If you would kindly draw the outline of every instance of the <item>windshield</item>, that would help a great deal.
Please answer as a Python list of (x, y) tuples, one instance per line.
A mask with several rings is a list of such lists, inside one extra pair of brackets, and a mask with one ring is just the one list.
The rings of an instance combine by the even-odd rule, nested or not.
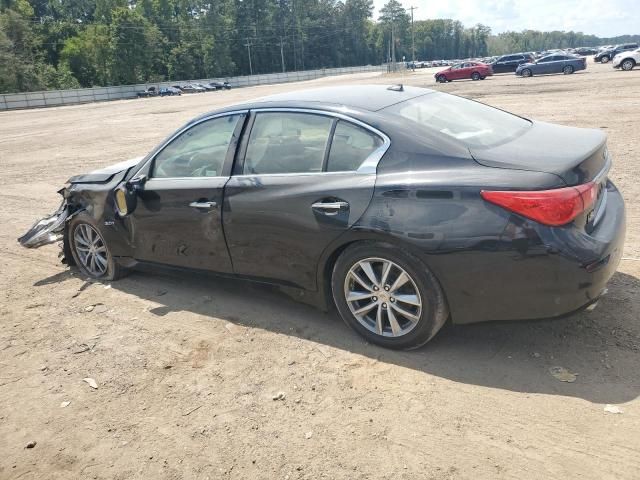
[(530, 121), (484, 104), (456, 96), (437, 92), (433, 92), (387, 107), (381, 111), (397, 115), (416, 123), (428, 129), (445, 135), (460, 142), (468, 147), (489, 147), (509, 141), (519, 136), (532, 125)]

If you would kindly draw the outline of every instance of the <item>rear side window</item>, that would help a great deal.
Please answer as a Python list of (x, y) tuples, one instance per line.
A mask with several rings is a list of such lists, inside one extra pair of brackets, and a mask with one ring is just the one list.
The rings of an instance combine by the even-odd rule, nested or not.
[(243, 169), (243, 174), (273, 174), (321, 172), (333, 121), (330, 117), (312, 114), (276, 112), (257, 113), (249, 138)]
[(377, 149), (383, 144), (382, 139), (376, 135), (360, 127), (344, 121), (339, 121), (336, 127), (331, 146), (326, 171), (330, 172), (351, 171), (357, 170), (364, 161)]
[(468, 147), (489, 147), (509, 141), (521, 135), (531, 126), (531, 122), (525, 119), (492, 107), (460, 97), (439, 92), (433, 92), (387, 107), (381, 111), (397, 115), (424, 128), (441, 134), (456, 140)]

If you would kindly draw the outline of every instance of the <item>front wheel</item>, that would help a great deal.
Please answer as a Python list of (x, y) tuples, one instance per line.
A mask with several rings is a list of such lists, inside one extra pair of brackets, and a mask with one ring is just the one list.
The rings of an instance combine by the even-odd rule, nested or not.
[(125, 269), (116, 263), (95, 221), (87, 213), (80, 213), (71, 220), (68, 227), (68, 234), (69, 245), (74, 262), (81, 272), (91, 278), (103, 280), (116, 280), (126, 273)]
[(532, 70), (527, 68), (525, 69), (523, 69), (521, 73), (523, 77), (531, 77), (532, 75)]
[(621, 65), (622, 70), (629, 71), (633, 69), (635, 65), (635, 61), (631, 59), (627, 59), (623, 61)]
[(437, 81), (440, 83), (446, 83), (447, 81), (447, 80), (446, 76), (442, 75), (440, 75), (437, 77)]
[(608, 63), (610, 59), (608, 56), (603, 56), (601, 59), (601, 63), (604, 64)]
[(440, 329), (448, 317), (448, 308), (441, 288), (437, 280), (422, 261), (401, 249), (379, 244), (363, 243), (352, 246), (344, 251), (335, 264), (332, 277), (332, 290), (335, 303), (342, 318), (351, 327), (372, 343), (394, 349), (407, 349), (418, 348), (430, 340)]

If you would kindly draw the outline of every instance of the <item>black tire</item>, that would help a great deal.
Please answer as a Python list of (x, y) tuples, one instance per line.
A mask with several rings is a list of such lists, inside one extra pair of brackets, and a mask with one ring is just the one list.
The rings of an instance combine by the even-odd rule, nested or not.
[[(432, 339), (448, 319), (449, 311), (443, 291), (438, 281), (421, 260), (403, 249), (390, 245), (371, 242), (361, 242), (348, 247), (337, 260), (334, 266), (331, 281), (331, 285), (334, 301), (342, 319), (353, 329), (370, 342), (390, 349), (413, 349), (418, 348)], [(413, 327), (404, 334), (396, 336), (389, 336), (381, 335), (363, 325), (353, 314), (347, 302), (345, 291), (350, 270), (359, 262), (368, 258), (381, 259), (391, 262), (405, 271), (411, 279), (419, 294), (420, 299), (424, 299), (422, 303), (420, 316)], [(387, 325), (391, 327), (387, 316)], [(384, 293), (379, 289), (379, 294)], [(395, 301), (391, 297), (390, 302)]]
[(574, 72), (574, 67), (570, 65), (568, 65), (563, 68), (563, 73), (566, 75), (573, 74)]
[(442, 83), (446, 83), (447, 81), (447, 79), (445, 75), (439, 75), (437, 78), (437, 82)]
[(481, 77), (479, 73), (477, 72), (473, 72), (471, 76), (471, 79), (475, 81), (480, 80)]
[[(115, 261), (106, 242), (100, 228), (93, 218), (86, 213), (82, 212), (72, 218), (68, 225), (67, 235), (69, 247), (74, 263), (82, 274), (95, 279), (109, 281), (116, 280), (127, 274), (127, 270)], [(92, 230), (98, 234), (99, 238), (104, 246), (106, 262), (106, 267), (102, 273), (97, 273), (88, 269), (79, 250), (80, 244), (76, 239), (76, 231), (80, 228), (87, 228), (82, 226), (87, 226)]]
[(620, 63), (620, 68), (625, 71), (630, 71), (634, 68), (636, 64), (634, 59), (629, 58), (624, 60)]
[(606, 56), (602, 56), (600, 62), (603, 64), (605, 64), (609, 62), (610, 60), (609, 56), (605, 55)]
[(531, 77), (533, 74), (531, 69), (527, 68), (526, 68), (521, 71), (521, 75), (524, 77)]
[(485, 80), (486, 78), (486, 76), (482, 76), (481, 75), (480, 80)]

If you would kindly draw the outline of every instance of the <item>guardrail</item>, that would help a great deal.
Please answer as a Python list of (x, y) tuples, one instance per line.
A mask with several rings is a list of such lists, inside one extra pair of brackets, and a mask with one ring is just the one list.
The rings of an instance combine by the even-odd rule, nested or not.
[(7, 110), (56, 106), (115, 100), (136, 98), (138, 93), (153, 85), (157, 89), (168, 86), (190, 83), (207, 83), (217, 81), (227, 81), (234, 88), (310, 80), (322, 77), (364, 72), (386, 71), (386, 67), (381, 64), (376, 66), (368, 66), (335, 68), (246, 76), (226, 77), (192, 80), (174, 81), (117, 86), (61, 90), (4, 94), (0, 94), (0, 111)]

